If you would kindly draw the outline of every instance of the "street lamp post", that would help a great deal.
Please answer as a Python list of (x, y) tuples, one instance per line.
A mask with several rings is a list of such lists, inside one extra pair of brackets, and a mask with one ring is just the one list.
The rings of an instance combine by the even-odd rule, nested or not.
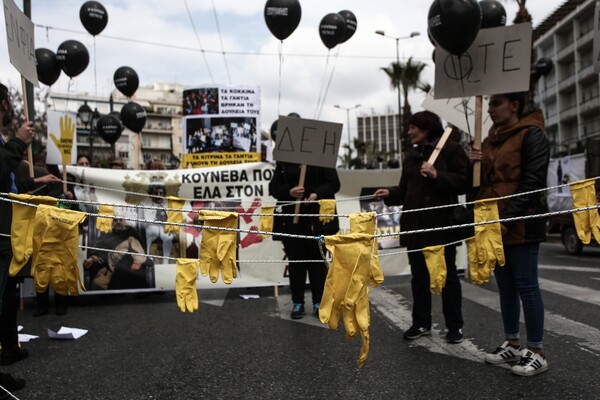
[[(77, 115), (87, 131), (91, 138), (90, 132), (88, 127), (91, 121), (93, 112), (91, 108), (87, 105), (86, 101), (78, 110)], [(90, 151), (88, 155), (90, 165), (92, 165), (93, 159), (92, 161), (91, 146), (91, 139), (90, 140)]]
[[(398, 155), (400, 164), (402, 164), (402, 135), (404, 124), (404, 120), (401, 107), (401, 97), (400, 82), (399, 80), (397, 85), (398, 107), (399, 120), (398, 133)], [(384, 37), (390, 38), (395, 40), (396, 44), (396, 62), (399, 68), (400, 65), (399, 50), (399, 41), (403, 39), (409, 39), (420, 35), (420, 32), (411, 32), (409, 36), (397, 37), (388, 35), (382, 30), (376, 30), (375, 33)]]
[(339, 105), (334, 105), (335, 108), (341, 109), (346, 111), (347, 115), (347, 125), (348, 145), (348, 169), (351, 156), (351, 138), (350, 123), (350, 119), (349, 115), (350, 111), (358, 108), (362, 105), (360, 104), (356, 104), (355, 106), (351, 107), (342, 107)]

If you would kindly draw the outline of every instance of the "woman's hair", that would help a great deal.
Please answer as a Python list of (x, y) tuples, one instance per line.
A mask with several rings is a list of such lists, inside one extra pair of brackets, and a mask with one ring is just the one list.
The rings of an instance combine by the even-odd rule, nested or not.
[(519, 105), (517, 112), (518, 117), (521, 118), (523, 115), (523, 113), (525, 105), (525, 93), (523, 92), (514, 92), (510, 93), (506, 93), (500, 94), (495, 95), (499, 97), (504, 97), (508, 99), (510, 102), (516, 101), (520, 104)]
[(443, 132), (442, 124), (439, 116), (432, 112), (428, 111), (422, 111), (411, 115), (408, 122), (409, 124), (427, 132), (427, 139), (430, 141), (434, 140), (442, 136)]
[(9, 91), (7, 87), (4, 84), (0, 83), (0, 101), (7, 100), (9, 99)]

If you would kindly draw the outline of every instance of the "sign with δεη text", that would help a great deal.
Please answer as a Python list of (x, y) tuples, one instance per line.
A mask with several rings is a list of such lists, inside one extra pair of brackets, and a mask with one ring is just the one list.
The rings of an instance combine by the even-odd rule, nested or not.
[(10, 62), (19, 72), (23, 77), (34, 85), (39, 87), (36, 66), (34, 32), (34, 26), (32, 22), (16, 5), (13, 0), (3, 0), (6, 31)]
[(468, 96), (485, 95), (525, 91), (529, 90), (531, 63), (532, 24), (524, 23), (510, 26), (485, 29), (481, 29), (475, 41), (467, 51), (459, 57), (451, 55), (440, 47), (436, 47), (435, 62), (435, 99), (470, 97)]
[(315, 120), (280, 116), (278, 121), (275, 147), (273, 151), (273, 158), (277, 161), (287, 162), (317, 166), (335, 168), (337, 162), (338, 152), (341, 140), (342, 124)]

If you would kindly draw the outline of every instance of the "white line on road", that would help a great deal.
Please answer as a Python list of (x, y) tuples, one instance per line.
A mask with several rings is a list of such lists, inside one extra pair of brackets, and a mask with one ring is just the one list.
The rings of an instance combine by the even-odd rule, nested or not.
[(574, 272), (587, 272), (596, 273), (600, 274), (600, 268), (586, 267), (567, 266), (547, 265), (542, 264), (538, 265), (538, 269), (547, 270), (567, 271)]
[(600, 305), (600, 291), (584, 287), (568, 284), (546, 279), (539, 278), (540, 286), (543, 290), (584, 302), (596, 305)]

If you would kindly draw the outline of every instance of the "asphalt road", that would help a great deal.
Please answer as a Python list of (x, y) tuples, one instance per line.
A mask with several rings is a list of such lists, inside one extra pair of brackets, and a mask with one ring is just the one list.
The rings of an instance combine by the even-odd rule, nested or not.
[[(280, 296), (275, 299), (272, 288), (200, 291), (200, 310), (193, 314), (182, 314), (176, 306), (174, 293), (154, 294), (140, 299), (135, 294), (79, 297), (66, 316), (49, 315), (32, 318), (33, 303), (29, 302), (19, 318), (25, 332), (41, 337), (23, 345), (32, 353), (29, 358), (0, 370), (27, 379), (27, 387), (13, 394), (20, 399), (424, 399), (597, 399), (600, 392), (598, 369), (600, 353), (600, 249), (586, 248), (580, 257), (567, 256), (557, 242), (542, 245), (540, 272), (546, 310), (545, 344), (550, 371), (531, 378), (512, 376), (507, 368), (483, 364), (483, 354), (502, 343), (502, 330), (495, 281), (479, 287), (463, 281), (465, 341), (457, 346), (443, 342), (444, 327), (439, 296), (434, 299), (434, 327), (432, 337), (409, 342), (402, 340), (402, 332), (410, 326), (410, 277), (388, 277), (383, 285), (371, 291), (371, 351), (363, 369), (355, 368), (361, 340), (345, 340), (342, 327), (338, 332), (329, 331), (310, 315), (297, 322), (289, 319), (290, 299), (286, 288), (280, 288)], [(46, 328), (56, 329), (62, 325), (90, 330), (88, 334), (77, 340), (50, 340)], [(248, 300), (241, 298), (241, 294), (258, 294), (261, 298)]]

